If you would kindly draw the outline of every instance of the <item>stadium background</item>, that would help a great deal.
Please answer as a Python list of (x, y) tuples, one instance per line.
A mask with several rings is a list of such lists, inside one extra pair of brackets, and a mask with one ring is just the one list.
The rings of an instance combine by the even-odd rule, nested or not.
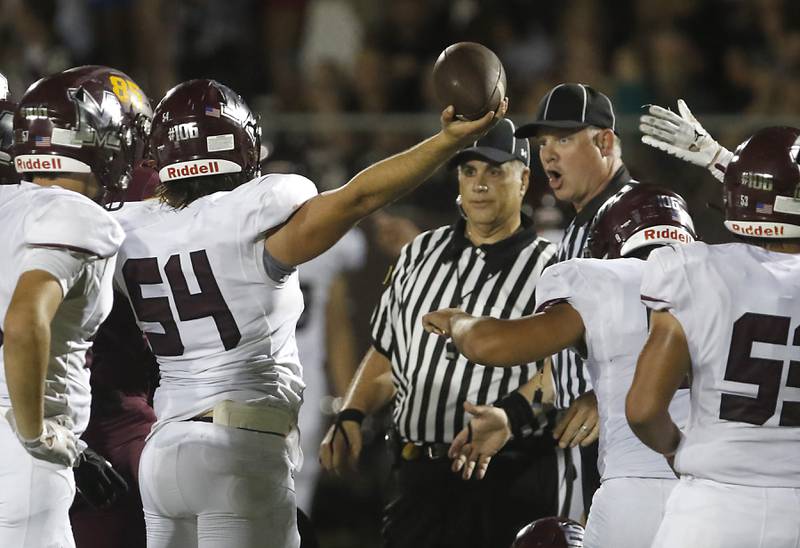
[[(294, 171), (308, 176), (322, 189), (341, 185), (360, 169), (436, 131), (439, 111), (428, 78), (436, 56), (446, 45), (463, 40), (478, 41), (494, 49), (505, 65), (509, 82), (510, 116), (517, 124), (532, 119), (541, 95), (563, 80), (586, 83), (610, 95), (616, 109), (624, 159), (636, 179), (671, 187), (687, 198), (702, 239), (713, 242), (728, 241), (720, 220), (721, 186), (706, 172), (641, 145), (637, 127), (642, 106), (651, 103), (672, 107), (682, 97), (713, 136), (731, 149), (756, 128), (779, 124), (800, 126), (800, 3), (790, 0), (569, 0), (554, 3), (529, 0), (65, 0), (0, 0), (0, 71), (8, 76), (13, 95), (18, 99), (29, 84), (44, 75), (80, 64), (105, 64), (128, 72), (150, 97), (154, 106), (166, 90), (182, 80), (198, 77), (215, 78), (237, 90), (259, 114), (270, 154), (265, 166), (266, 171)], [(326, 547), (376, 545), (380, 500), (387, 464), (380, 447), (380, 421), (367, 424), (374, 447), (366, 456), (366, 473), (345, 480), (327, 479), (315, 502), (314, 517)], [(368, 317), (381, 289), (381, 281), (394, 247), (377, 237), (387, 224), (370, 220), (362, 224), (371, 244), (366, 268), (350, 276), (360, 298), (350, 301), (360, 350), (368, 346)], [(422, 229), (453, 222), (456, 187), (453, 174), (442, 171), (428, 184), (389, 210), (391, 216), (408, 218)], [(572, 212), (553, 201), (543, 176), (536, 168), (528, 205), (543, 233), (567, 225)]]

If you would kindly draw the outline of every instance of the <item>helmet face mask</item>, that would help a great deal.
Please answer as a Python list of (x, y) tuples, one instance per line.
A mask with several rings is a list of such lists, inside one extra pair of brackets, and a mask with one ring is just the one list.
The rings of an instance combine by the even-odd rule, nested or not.
[(162, 184), (198, 177), (226, 174), (237, 174), (242, 183), (259, 175), (259, 161), (261, 132), (257, 118), (244, 101), (235, 91), (216, 81), (203, 79), (184, 82), (171, 89), (156, 107), (150, 141), (150, 150), (156, 164)]
[(16, 103), (6, 99), (0, 99), (0, 184), (17, 184), (20, 178), (14, 167), (11, 151), (13, 140), (13, 122), (14, 112), (17, 106)]
[(99, 66), (87, 66), (71, 69), (42, 79), (31, 86), (21, 100), (14, 119), (14, 161), (17, 172), (49, 173), (92, 173), (102, 189), (101, 195), (95, 199), (104, 205), (119, 199), (129, 183), (134, 164), (144, 157), (152, 110), (146, 97), (128, 76), (111, 68)]
[(679, 195), (665, 188), (652, 185), (638, 184), (629, 189), (625, 189), (608, 199), (610, 204), (590, 228), (590, 235), (586, 246), (587, 256), (602, 259), (611, 259), (630, 256), (647, 248), (664, 245), (690, 243), (696, 240), (694, 225), (685, 200)]
[(725, 227), (734, 234), (747, 238), (766, 239), (800, 239), (800, 129), (788, 127), (769, 127), (759, 131), (737, 147), (732, 160), (726, 169), (724, 181)]

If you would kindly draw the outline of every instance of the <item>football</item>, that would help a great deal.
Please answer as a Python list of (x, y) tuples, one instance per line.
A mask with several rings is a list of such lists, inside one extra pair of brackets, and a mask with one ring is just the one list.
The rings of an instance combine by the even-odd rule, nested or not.
[(506, 74), (501, 62), (495, 53), (481, 44), (472, 42), (459, 42), (448, 47), (440, 54), (433, 68), (433, 83), (436, 95), (443, 109), (449, 105), (453, 105), (457, 116), (464, 119), (474, 120), (480, 118), (488, 112), (496, 110), (506, 95)]

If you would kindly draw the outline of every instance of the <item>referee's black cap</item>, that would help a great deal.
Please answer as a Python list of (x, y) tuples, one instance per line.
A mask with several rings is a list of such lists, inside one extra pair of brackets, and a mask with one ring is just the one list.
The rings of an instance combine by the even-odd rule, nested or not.
[(537, 135), (541, 128), (572, 129), (578, 130), (591, 126), (606, 129), (612, 129), (616, 134), (616, 120), (611, 101), (606, 95), (585, 84), (573, 83), (562, 83), (551, 89), (540, 101), (535, 122), (523, 125), (515, 133), (516, 137), (521, 137), (525, 138)]
[(474, 142), (472, 146), (461, 150), (449, 161), (448, 166), (452, 168), (470, 160), (476, 159), (496, 164), (501, 164), (513, 160), (519, 160), (526, 166), (530, 166), (530, 146), (527, 139), (515, 138), (515, 124), (508, 118), (503, 118), (488, 132), (482, 137)]

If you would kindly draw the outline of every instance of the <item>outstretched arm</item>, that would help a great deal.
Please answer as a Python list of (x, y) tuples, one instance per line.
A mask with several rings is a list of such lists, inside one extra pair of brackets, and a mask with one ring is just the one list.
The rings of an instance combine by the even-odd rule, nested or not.
[(401, 153), (379, 162), (362, 171), (342, 187), (321, 194), (309, 200), (279, 229), (266, 238), (266, 250), (276, 259), (285, 265), (298, 265), (317, 256), (329, 248), (360, 220), (419, 186), (457, 151), (477, 139), (491, 127), (497, 118), (502, 118), (507, 108), (507, 101), (503, 101), (497, 112), (490, 112), (477, 121), (460, 121), (455, 119), (453, 107), (448, 107), (441, 115), (442, 129), (438, 134)]
[(657, 105), (649, 105), (647, 114), (640, 116), (640, 129), (643, 143), (663, 151), (680, 159), (705, 168), (721, 182), (724, 178), (725, 170), (734, 155), (714, 140), (693, 115), (684, 101), (678, 99), (678, 114)]
[(691, 363), (686, 336), (680, 323), (669, 311), (653, 311), (651, 317), (651, 326), (650, 333), (638, 360), (635, 375), (626, 400), (626, 416), (631, 429), (642, 442), (653, 450), (663, 454), (668, 458), (674, 455), (680, 440), (680, 431), (671, 418), (668, 410), (670, 402), (691, 368)]
[(538, 361), (569, 347), (578, 347), (582, 342), (585, 330), (581, 315), (569, 303), (560, 303), (549, 308), (543, 313), (512, 320), (501, 320), (489, 317), (475, 317), (456, 309), (445, 309), (426, 314), (422, 319), (425, 330), (442, 336), (451, 337), (458, 350), (473, 362), (488, 366), (507, 367)]

